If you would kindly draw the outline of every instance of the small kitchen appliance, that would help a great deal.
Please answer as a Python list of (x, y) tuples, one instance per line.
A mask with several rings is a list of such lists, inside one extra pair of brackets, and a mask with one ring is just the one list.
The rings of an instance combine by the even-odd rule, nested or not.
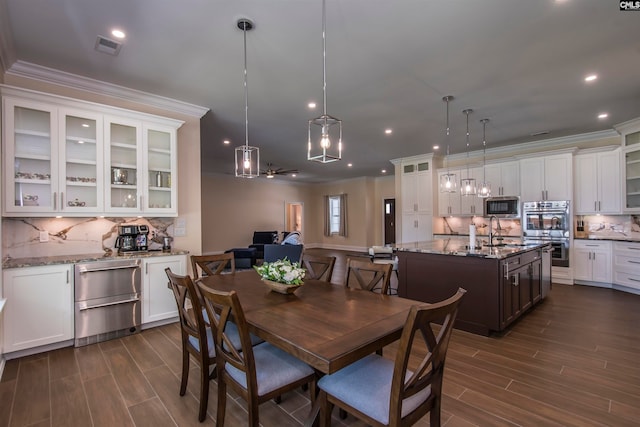
[(128, 252), (133, 252), (148, 251), (148, 239), (149, 227), (146, 225), (133, 225), (123, 225), (119, 226), (119, 234), (116, 239), (115, 246), (120, 254)]
[(172, 238), (170, 237), (164, 237), (163, 240), (163, 244), (162, 251), (165, 252), (170, 252), (171, 250), (171, 242)]

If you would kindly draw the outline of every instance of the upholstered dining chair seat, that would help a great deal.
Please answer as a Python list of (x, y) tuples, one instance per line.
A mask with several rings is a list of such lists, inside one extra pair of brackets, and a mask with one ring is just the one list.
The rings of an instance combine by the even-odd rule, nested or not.
[[(389, 423), (389, 414), (391, 386), (394, 370), (394, 361), (375, 354), (372, 354), (344, 368), (333, 374), (323, 376), (318, 383), (319, 387), (352, 407), (385, 425)], [(431, 389), (428, 387), (418, 393), (404, 400), (402, 408), (402, 416), (409, 414), (429, 398)], [(408, 378), (414, 373), (408, 370), (404, 378)]]
[[(253, 347), (255, 362), (258, 396), (262, 396), (272, 391), (291, 383), (314, 374), (314, 370), (306, 364), (298, 359), (264, 341), (263, 343)], [(227, 363), (224, 367), (232, 378), (245, 388), (247, 387), (246, 378), (246, 373)]]

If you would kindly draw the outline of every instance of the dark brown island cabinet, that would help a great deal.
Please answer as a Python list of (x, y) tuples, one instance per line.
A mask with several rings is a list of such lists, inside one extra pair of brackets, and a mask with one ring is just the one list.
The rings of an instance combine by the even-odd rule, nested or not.
[(460, 306), (455, 328), (487, 336), (492, 332), (502, 331), (545, 297), (550, 287), (550, 264), (545, 261), (543, 266), (543, 247), (538, 246), (521, 250), (508, 255), (497, 257), (405, 251), (398, 251), (399, 267), (398, 265), (399, 279), (398, 294), (402, 297), (432, 303), (451, 297), (460, 286), (468, 291)]

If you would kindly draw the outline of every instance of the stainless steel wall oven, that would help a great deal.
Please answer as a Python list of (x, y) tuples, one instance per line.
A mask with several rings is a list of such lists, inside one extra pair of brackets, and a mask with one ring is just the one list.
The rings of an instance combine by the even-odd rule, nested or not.
[(81, 346), (128, 335), (139, 331), (141, 322), (141, 261), (137, 259), (99, 261), (75, 265), (75, 346)]
[(523, 238), (524, 242), (549, 243), (553, 246), (553, 251), (551, 257), (553, 266), (568, 267), (570, 266), (569, 252), (571, 223), (570, 206), (570, 201), (539, 201), (535, 202), (523, 202), (522, 222)]

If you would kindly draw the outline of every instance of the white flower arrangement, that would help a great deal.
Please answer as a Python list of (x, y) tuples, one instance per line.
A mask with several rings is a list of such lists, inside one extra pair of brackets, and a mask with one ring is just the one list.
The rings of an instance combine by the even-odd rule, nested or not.
[(262, 278), (276, 282), (292, 285), (302, 285), (306, 272), (304, 268), (300, 267), (299, 263), (292, 263), (285, 257), (284, 259), (275, 261), (270, 263), (266, 262), (259, 266), (254, 266), (254, 268)]

